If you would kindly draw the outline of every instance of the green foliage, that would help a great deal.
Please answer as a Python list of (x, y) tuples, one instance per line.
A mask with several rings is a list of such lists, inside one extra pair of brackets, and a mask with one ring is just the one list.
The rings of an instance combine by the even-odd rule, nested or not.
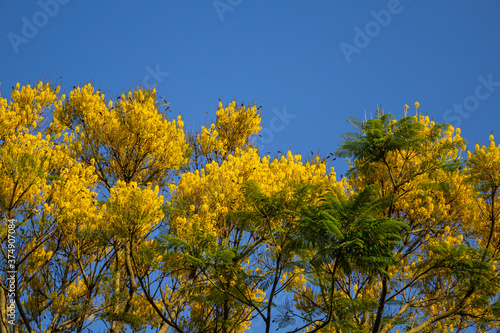
[[(418, 151), (427, 152), (431, 149), (431, 144), (437, 142), (441, 137), (443, 131), (446, 124), (436, 124), (424, 135), (424, 125), (411, 116), (405, 116), (396, 121), (392, 114), (384, 114), (381, 108), (376, 111), (376, 118), (367, 120), (366, 123), (354, 118), (348, 118), (348, 121), (359, 131), (343, 133), (342, 137), (344, 141), (339, 143), (340, 147), (335, 153), (335, 156), (344, 158), (351, 157), (356, 161), (356, 168), (366, 171), (370, 164), (377, 162), (386, 162), (387, 157), (390, 152), (405, 150), (406, 151)], [(456, 144), (449, 143), (444, 145), (439, 153), (447, 149), (453, 149)], [(455, 163), (446, 163), (446, 167), (451, 168), (457, 168), (460, 164), (455, 161)], [(423, 167), (430, 163), (435, 163), (430, 159), (423, 162)], [(432, 158), (440, 157), (437, 155), (433, 155)]]
[(337, 191), (324, 194), (319, 205), (306, 207), (302, 212), (303, 216), (300, 221), (297, 244), (313, 244), (316, 255), (311, 262), (314, 266), (319, 267), (323, 264), (337, 261), (345, 273), (350, 274), (354, 267), (362, 271), (383, 275), (388, 275), (384, 268), (395, 260), (393, 253), (395, 248), (401, 241), (402, 234), (406, 227), (405, 223), (384, 217), (382, 214), (391, 201), (386, 197), (378, 198), (378, 190), (375, 185), (366, 188), (360, 193), (348, 199)]

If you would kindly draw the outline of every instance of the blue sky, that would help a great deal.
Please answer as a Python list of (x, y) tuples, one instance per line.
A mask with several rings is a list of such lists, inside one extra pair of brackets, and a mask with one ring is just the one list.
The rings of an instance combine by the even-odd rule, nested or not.
[[(345, 119), (350, 116), (361, 118), (375, 112), (378, 105), (398, 116), (402, 116), (404, 103), (414, 112), (413, 102), (420, 101), (419, 111), (428, 115), (438, 122), (449, 122), (462, 128), (462, 134), (472, 146), (475, 142), (486, 143), (492, 129), (500, 140), (500, 2), (492, 0), (476, 1), (325, 1), (257, 1), (243, 0), (187, 1), (114, 1), (41, 0), (37, 1), (0, 1), (0, 77), (2, 96), (6, 97), (15, 83), (34, 83), (42, 78), (61, 83), (64, 91), (69, 92), (72, 86), (91, 82), (116, 96), (140, 84), (156, 85), (159, 95), (171, 104), (172, 116), (179, 114), (196, 130), (214, 117), (219, 98), (226, 104), (234, 99), (239, 103), (262, 105), (263, 137), (259, 139), (264, 152), (291, 151), (305, 155), (312, 151), (326, 154), (337, 149), (341, 134), (352, 129)], [(346, 162), (338, 160), (333, 164), (340, 174), (346, 170)]]
[[(263, 137), (259, 139), (265, 153), (290, 150), (304, 155), (312, 151), (326, 154), (337, 149), (341, 134), (352, 129), (344, 119), (349, 116), (360, 118), (375, 111), (377, 104), (398, 116), (402, 114), (405, 103), (411, 106), (418, 100), (421, 112), (427, 113), (437, 121), (461, 125), (463, 135), (471, 143), (486, 142), (491, 130), (500, 135), (500, 3), (496, 1), (344, 1), (251, 1), (247, 0), (114, 2), (63, 0), (2, 2), (0, 13), (0, 82), (3, 96), (8, 96), (14, 83), (35, 82), (41, 78), (60, 82), (67, 93), (73, 86), (91, 81), (115, 96), (141, 83), (157, 86), (159, 94), (169, 102), (173, 115), (180, 114), (195, 129), (214, 118), (218, 99), (262, 105)], [(347, 168), (343, 160), (332, 164), (341, 172)]]
[[(159, 94), (169, 102), (174, 115), (180, 113), (194, 130), (214, 118), (218, 99), (262, 105), (263, 136), (259, 139), (265, 153), (290, 150), (304, 155), (312, 151), (326, 154), (337, 149), (341, 134), (352, 129), (344, 119), (349, 116), (361, 118), (374, 112), (378, 104), (399, 117), (405, 103), (411, 106), (418, 100), (421, 112), (427, 113), (437, 121), (461, 126), (463, 135), (470, 143), (485, 142), (491, 130), (500, 135), (500, 4), (496, 1), (349, 1), (250, 1), (246, 0), (115, 2), (60, 0), (2, 2), (0, 13), (1, 49), (0, 76), (2, 95), (7, 97), (14, 83), (35, 82), (41, 78), (61, 82), (66, 93), (73, 86), (91, 81), (115, 96), (141, 83), (157, 86)], [(343, 160), (333, 164), (341, 172), (347, 168)]]

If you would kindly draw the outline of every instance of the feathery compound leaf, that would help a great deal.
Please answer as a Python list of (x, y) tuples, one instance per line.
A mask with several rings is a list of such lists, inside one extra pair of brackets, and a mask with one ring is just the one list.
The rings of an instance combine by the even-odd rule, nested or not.
[(363, 128), (363, 122), (360, 120), (356, 118), (352, 117), (349, 117), (345, 119), (354, 127), (358, 130), (361, 131)]

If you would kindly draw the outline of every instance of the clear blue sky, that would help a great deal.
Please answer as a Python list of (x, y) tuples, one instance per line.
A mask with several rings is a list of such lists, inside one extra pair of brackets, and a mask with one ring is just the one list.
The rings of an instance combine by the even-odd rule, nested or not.
[[(462, 127), (463, 136), (471, 143), (486, 142), (491, 129), (500, 137), (500, 2), (494, 0), (477, 2), (461, 1), (280, 1), (221, 0), (213, 1), (125, 1), (115, 2), (60, 0), (2, 1), (0, 5), (0, 82), (3, 96), (8, 96), (14, 83), (35, 82), (42, 77), (54, 81), (60, 80), (66, 93), (73, 86), (91, 81), (115, 96), (139, 83), (156, 84), (160, 95), (170, 102), (173, 114), (181, 114), (187, 123), (197, 128), (214, 117), (219, 97), (226, 103), (233, 99), (262, 106), (263, 127), (267, 128), (260, 142), (270, 152), (291, 150), (305, 154), (311, 151), (325, 153), (336, 150), (341, 134), (351, 128), (344, 118), (351, 116), (362, 118), (381, 104), (386, 111), (401, 115), (405, 103), (411, 106), (418, 99), (421, 113), (427, 113), (438, 122), (449, 122)], [(334, 164), (341, 172), (346, 166), (342, 160)], [(290, 115), (283, 121), (276, 113)]]
[[(141, 83), (156, 84), (159, 94), (169, 102), (173, 115), (182, 114), (186, 124), (194, 124), (195, 129), (214, 117), (218, 99), (262, 105), (263, 127), (267, 129), (261, 143), (272, 154), (290, 149), (304, 155), (312, 151), (324, 154), (337, 150), (341, 134), (352, 129), (344, 119), (349, 116), (363, 118), (366, 110), (368, 117), (380, 103), (386, 111), (401, 116), (405, 102), (413, 113), (415, 100), (420, 102), (419, 112), (427, 113), (438, 122), (448, 122), (461, 127), (463, 136), (473, 145), (476, 141), (486, 143), (492, 129), (500, 141), (500, 2), (495, 0), (473, 1), (424, 1), (420, 0), (382, 1), (261, 1), (239, 0), (195, 1), (85, 1), (67, 0), (9, 1), (1, 0), (0, 5), (0, 77), (2, 96), (9, 96), (14, 83), (36, 82), (41, 78), (60, 82), (67, 93), (73, 86), (91, 81), (115, 96)], [(346, 168), (345, 162), (337, 160), (333, 165), (342, 173)]]

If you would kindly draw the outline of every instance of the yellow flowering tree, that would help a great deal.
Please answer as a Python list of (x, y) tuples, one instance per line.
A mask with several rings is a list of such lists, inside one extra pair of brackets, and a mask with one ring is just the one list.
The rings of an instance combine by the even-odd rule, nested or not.
[[(152, 267), (134, 267), (134, 254), (148, 248), (148, 240), (151, 234), (161, 227), (163, 198), (159, 193), (160, 187), (165, 188), (177, 171), (187, 163), (187, 146), (181, 118), (169, 120), (159, 111), (156, 101), (156, 91), (139, 87), (132, 92), (119, 96), (115, 101), (107, 100), (105, 94), (88, 84), (82, 87), (76, 87), (70, 92), (68, 100), (57, 105), (54, 111), (54, 120), (50, 128), (51, 132), (69, 134), (71, 141), (69, 145), (70, 154), (81, 163), (94, 168), (99, 183), (103, 188), (101, 194), (107, 203), (102, 204), (100, 208), (104, 213), (101, 240), (109, 253), (114, 257), (113, 269), (108, 281), (106, 294), (108, 295), (102, 309), (104, 318), (110, 321), (110, 332), (120, 332), (126, 323), (136, 328), (144, 327), (147, 323), (136, 314), (153, 311), (147, 303), (144, 295), (140, 295), (138, 286), (140, 275), (149, 273)], [(141, 303), (142, 308), (133, 307)], [(142, 302), (135, 301), (142, 297)]]
[[(95, 187), (97, 179), (93, 167), (82, 165), (68, 153), (69, 138), (43, 134), (40, 127), (45, 115), (62, 102), (58, 96), (59, 87), (40, 82), (35, 86), (13, 86), (10, 102), (0, 96), (0, 121), (1, 125), (0, 144), (0, 210), (2, 221), (1, 234), (2, 244), (10, 244), (2, 249), (2, 279), (0, 291), (1, 332), (75, 330), (91, 322), (99, 306), (95, 301), (98, 294), (95, 266), (107, 267), (104, 253), (100, 253), (95, 241), (89, 235), (98, 223), (100, 211), (97, 205)], [(12, 315), (16, 309), (18, 316)]]
[(162, 332), (246, 332), (259, 321), (266, 333), (276, 328), (294, 332), (457, 332), (472, 328), (482, 332), (499, 328), (500, 174), (500, 149), (491, 134), (489, 146), (478, 145), (462, 159), (466, 146), (459, 129), (435, 123), (426, 116), (407, 116), (397, 119), (378, 110), (376, 118), (364, 121), (348, 118), (357, 131), (345, 134), (336, 156), (352, 158), (348, 176), (337, 181), (334, 169), (327, 170), (326, 158), (305, 158), (290, 151), (274, 157), (261, 155), (251, 139), (261, 130), (259, 107), (232, 102), (217, 105), (214, 122), (192, 135), (186, 135), (182, 118), (168, 119), (158, 106), (155, 90), (139, 87), (112, 100), (90, 84), (72, 88), (68, 95), (60, 93), (60, 87), (41, 82), (33, 86), (14, 86), (9, 100), (0, 96), (0, 208), (1, 220), (0, 333), (27, 332), (80, 332), (98, 322), (112, 332), (146, 332), (150, 327)]
[(216, 114), (217, 120), (208, 127), (202, 126), (201, 133), (197, 134), (193, 143), (194, 151), (194, 162), (200, 162), (199, 158), (203, 156), (210, 162), (214, 160), (218, 162), (222, 161), (228, 154), (234, 154), (237, 148), (241, 148), (249, 145), (251, 136), (257, 133), (261, 129), (260, 120), (260, 114), (256, 106), (245, 106), (244, 104), (238, 105), (233, 100), (226, 108), (220, 100)]
[[(395, 260), (386, 262), (381, 273), (359, 270), (343, 276), (329, 288), (319, 284), (315, 288), (295, 291), (300, 310), (306, 313), (317, 310), (318, 306), (311, 310), (311, 304), (321, 304), (321, 295), (328, 291), (336, 294), (342, 299), (359, 299), (360, 304), (373, 302), (374, 308), (343, 316), (344, 328), (339, 327), (338, 317), (326, 317), (321, 328), (321, 322), (307, 327), (308, 331), (354, 331), (389, 332), (395, 329), (408, 332), (453, 331), (475, 326), (481, 330), (498, 326), (495, 300), (497, 296), (499, 279), (490, 248), (495, 222), (485, 210), (478, 210), (476, 201), (486, 195), (491, 203), (492, 182), (485, 184), (480, 182), (476, 189), (471, 184), (471, 179), (478, 179), (475, 173), (482, 173), (485, 179), (492, 179), (484, 174), (480, 160), (490, 168), (493, 160), (477, 147), (480, 159), (472, 158), (469, 163), (470, 171), (460, 162), (460, 151), (466, 147), (459, 130), (454, 130), (450, 125), (438, 125), (425, 116), (405, 117), (397, 120), (379, 110), (376, 118), (363, 122), (350, 118), (350, 122), (357, 128), (357, 132), (346, 133), (336, 156), (354, 157), (346, 186), (349, 197), (355, 197), (367, 189), (376, 187), (379, 199), (387, 198), (388, 204), (378, 214), (379, 218), (388, 218), (402, 221), (409, 227), (402, 235), (401, 243), (394, 248)], [(484, 225), (490, 226), (486, 236)], [(484, 234), (478, 239), (479, 229)], [(321, 311), (328, 314), (328, 309)]]
[[(252, 147), (250, 137), (260, 131), (260, 117), (255, 106), (237, 106), (233, 100), (226, 108), (221, 103), (216, 113), (217, 118), (208, 131), (204, 126), (193, 143), (193, 154), (190, 171), (181, 175), (178, 183), (171, 186), (172, 193), (168, 217), (169, 229), (160, 239), (158, 244), (163, 258), (165, 285), (158, 286), (159, 290), (168, 290), (169, 294), (161, 300), (163, 307), (172, 318), (178, 315), (185, 319), (184, 323), (168, 323), (180, 331), (194, 331), (208, 329), (225, 332), (242, 332), (248, 329), (256, 312), (268, 323), (272, 320), (271, 313), (263, 310), (274, 307), (273, 299), (279, 291), (278, 283), (286, 265), (291, 259), (285, 246), (290, 236), (288, 232), (284, 232), (285, 225), (295, 218), (289, 213), (274, 217), (272, 224), (244, 219), (239, 213), (253, 208), (253, 204), (247, 194), (249, 182), (256, 185), (265, 196), (282, 196), (284, 201), (291, 200), (291, 193), (296, 186), (304, 182), (311, 184), (326, 184), (330, 181), (326, 173), (325, 165), (318, 160), (304, 163), (301, 156), (291, 154), (273, 159), (268, 156), (261, 157), (256, 148)], [(274, 281), (270, 295), (265, 289), (270, 281)]]
[(57, 105), (54, 111), (54, 119), (50, 129), (55, 133), (71, 133), (74, 137), (71, 146), (73, 154), (83, 163), (94, 166), (100, 182), (109, 191), (119, 179), (128, 183), (134, 181), (141, 185), (151, 183), (161, 186), (166, 185), (172, 175), (172, 170), (178, 169), (187, 162), (185, 136), (183, 128), (183, 123), (180, 117), (170, 121), (165, 118), (164, 114), (160, 113), (156, 105), (156, 91), (139, 88), (132, 92), (120, 96), (114, 104), (112, 100), (107, 101), (104, 94), (89, 85), (75, 88), (70, 92), (69, 99), (63, 104)]

